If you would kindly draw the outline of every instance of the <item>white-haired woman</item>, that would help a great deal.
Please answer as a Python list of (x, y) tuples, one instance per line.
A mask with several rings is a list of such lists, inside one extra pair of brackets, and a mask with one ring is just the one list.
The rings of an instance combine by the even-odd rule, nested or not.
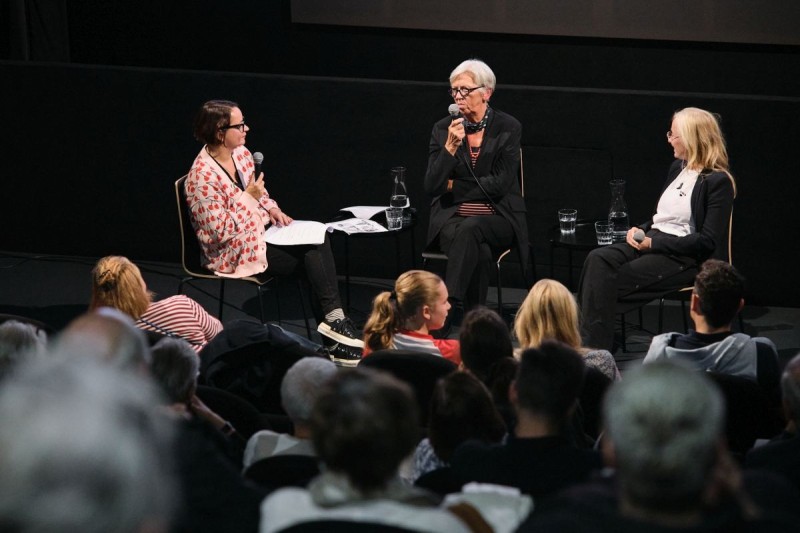
[(461, 309), (485, 302), (488, 285), (488, 270), (492, 255), (517, 243), (522, 254), (523, 264), (527, 264), (528, 241), (525, 208), (518, 177), (520, 162), (521, 125), (515, 118), (488, 105), (494, 93), (496, 79), (491, 69), (482, 61), (472, 59), (463, 62), (451, 72), (449, 92), (458, 108), (458, 115), (443, 118), (434, 125), (430, 142), (428, 166), (424, 182), (426, 193), (432, 197), (427, 247), (440, 249), (449, 256), (444, 280), (457, 314)]

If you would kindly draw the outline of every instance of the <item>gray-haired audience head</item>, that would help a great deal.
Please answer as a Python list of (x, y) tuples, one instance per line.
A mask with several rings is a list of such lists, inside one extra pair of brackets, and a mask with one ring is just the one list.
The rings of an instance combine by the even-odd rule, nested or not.
[(171, 403), (189, 404), (196, 390), (199, 367), (199, 358), (197, 354), (187, 342), (181, 339), (165, 337), (159, 340), (152, 348), (152, 359), (150, 369), (151, 376)]
[(313, 444), (318, 455), (329, 470), (346, 476), (352, 485), (364, 494), (381, 490), (397, 473), (400, 464), (413, 450), (419, 440), (418, 419), (418, 409), (410, 387), (387, 373), (366, 368), (354, 368), (338, 373), (324, 386), (315, 403), (310, 422)]
[(787, 418), (795, 422), (796, 425), (800, 425), (800, 354), (797, 354), (787, 363), (781, 378), (781, 386), (784, 408)]
[(337, 366), (329, 360), (321, 357), (305, 357), (294, 363), (284, 376), (281, 385), (281, 403), (289, 418), (295, 423), (307, 424), (310, 419), (314, 403), (321, 389), (337, 372)]
[(83, 315), (72, 321), (58, 337), (55, 348), (58, 356), (87, 356), (104, 360), (119, 368), (139, 372), (146, 373), (150, 363), (150, 351), (144, 333), (134, 325), (133, 320), (127, 315), (113, 308), (102, 307)]
[(716, 460), (725, 417), (724, 398), (715, 385), (704, 375), (672, 360), (643, 366), (632, 371), (610, 389), (604, 402), (604, 417), (623, 496), (638, 507), (662, 511), (680, 511), (693, 509), (702, 501), (701, 496)]
[(158, 532), (167, 530), (175, 498), (170, 459), (172, 433), (169, 419), (158, 413), (155, 388), (143, 378), (89, 358), (43, 358), (22, 363), (0, 389), (0, 531), (58, 533)]
[(0, 379), (9, 374), (18, 363), (28, 358), (37, 357), (44, 353), (47, 343), (46, 334), (33, 325), (15, 320), (8, 320), (0, 325)]

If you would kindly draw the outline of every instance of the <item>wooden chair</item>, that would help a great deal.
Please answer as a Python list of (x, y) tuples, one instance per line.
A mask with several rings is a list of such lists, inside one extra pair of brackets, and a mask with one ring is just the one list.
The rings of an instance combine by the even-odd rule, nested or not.
[[(500, 316), (503, 316), (502, 284), (502, 266), (503, 262), (514, 249), (513, 247), (503, 251), (495, 257), (493, 259), (495, 267), (497, 291), (497, 309)], [(423, 268), (427, 270), (429, 261), (440, 261), (444, 262), (448, 261), (448, 255), (437, 248), (429, 248), (422, 252), (423, 264)], [(520, 147), (519, 185), (522, 197), (525, 198), (525, 185), (524, 176), (523, 153)], [(532, 268), (533, 279), (536, 279), (534, 252), (532, 245), (528, 243), (530, 261)], [(527, 286), (528, 282), (525, 270), (526, 265), (522, 264), (521, 257), (517, 249), (523, 281)]]
[[(219, 276), (201, 264), (202, 251), (191, 223), (191, 216), (188, 209), (184, 185), (187, 177), (185, 174), (175, 182), (175, 188), (176, 204), (181, 235), (181, 263), (186, 276), (181, 279), (178, 289), (178, 294), (182, 294), (184, 284), (198, 279), (214, 280), (220, 283), (218, 317), (222, 321), (224, 302), (224, 296), (225, 284), (227, 280), (243, 281), (255, 285), (257, 290), (259, 306), (259, 315), (261, 322), (265, 322), (263, 295), (269, 284), (276, 278), (270, 277), (260, 278), (252, 276), (240, 278), (225, 278)], [(298, 280), (298, 289), (300, 293), (300, 302), (304, 318), (307, 336), (311, 338), (311, 330), (304, 304), (305, 300), (300, 280)], [(278, 315), (278, 322), (281, 323), (280, 302), (279, 294), (275, 291), (276, 308)]]

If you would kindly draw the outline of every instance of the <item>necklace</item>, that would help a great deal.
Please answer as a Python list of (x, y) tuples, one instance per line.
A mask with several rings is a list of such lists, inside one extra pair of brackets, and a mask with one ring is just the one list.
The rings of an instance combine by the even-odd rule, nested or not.
[[(205, 149), (208, 154), (223, 171), (229, 179), (236, 187), (240, 188), (244, 188), (241, 184), (237, 182), (219, 161), (211, 152), (206, 145)], [(231, 159), (234, 169), (234, 173), (238, 174), (238, 170), (235, 163), (231, 157)]]

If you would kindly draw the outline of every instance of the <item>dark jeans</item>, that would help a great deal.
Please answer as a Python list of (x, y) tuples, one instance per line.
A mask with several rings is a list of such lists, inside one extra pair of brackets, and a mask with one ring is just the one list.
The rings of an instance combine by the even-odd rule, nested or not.
[(307, 280), (314, 294), (312, 305), (316, 321), (320, 322), (325, 314), (335, 309), (342, 307), (338, 288), (338, 282), (335, 264), (330, 245), (329, 238), (326, 233), (325, 241), (319, 245), (280, 246), (271, 244), (267, 244), (267, 253), (268, 269), (261, 275), (274, 276), (284, 276), (299, 274)]
[(583, 344), (592, 348), (612, 350), (616, 313), (633, 309), (670, 291), (692, 285), (697, 271), (697, 263), (694, 258), (668, 255), (650, 252), (641, 253), (626, 243), (617, 243), (592, 250), (587, 257), (581, 274), (578, 297), (581, 310), (581, 324)]
[(490, 266), (496, 254), (512, 246), (514, 234), (511, 224), (501, 215), (481, 215), (468, 217), (454, 216), (445, 223), (439, 234), (439, 247), (448, 257), (445, 277), (445, 281), (450, 297), (463, 301), (467, 310), (475, 304), (485, 304), (487, 294)]

